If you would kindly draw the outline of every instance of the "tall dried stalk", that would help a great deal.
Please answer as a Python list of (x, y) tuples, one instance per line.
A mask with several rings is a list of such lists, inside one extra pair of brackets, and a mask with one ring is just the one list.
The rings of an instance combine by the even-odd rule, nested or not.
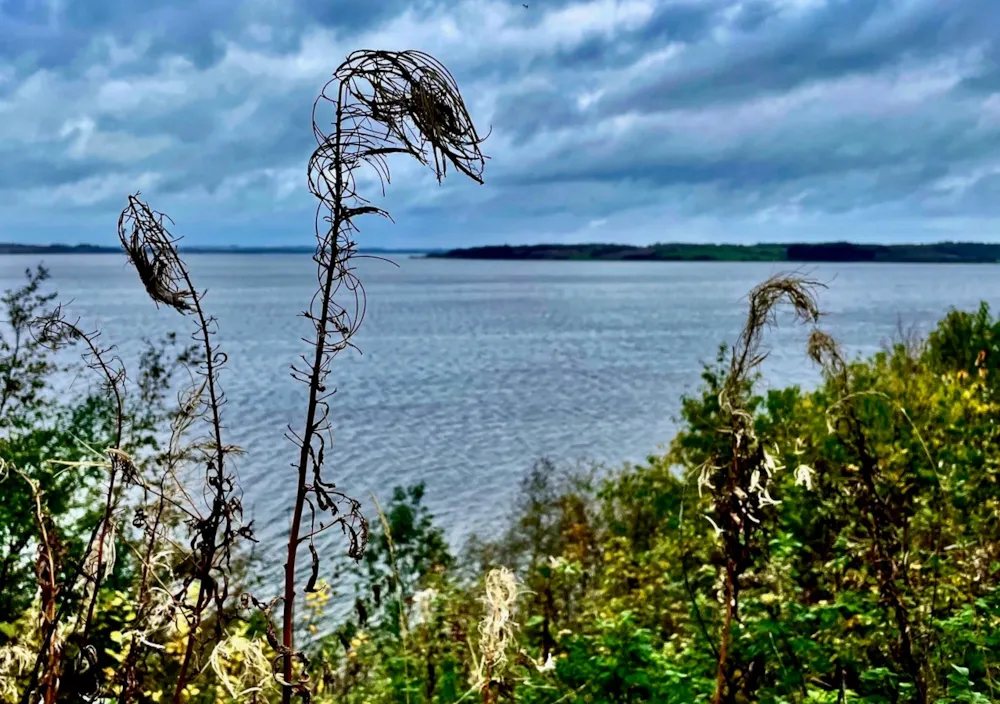
[[(59, 573), (65, 552), (56, 534), (55, 526), (43, 506), (43, 493), (40, 484), (18, 467), (13, 467), (14, 472), (29, 486), (33, 505), (33, 514), (39, 529), (39, 542), (36, 563), (36, 577), (38, 582), (40, 597), (39, 627), (42, 635), (40, 648), (36, 658), (33, 678), (37, 675), (40, 662), (42, 670), (38, 683), (38, 700), (46, 704), (54, 704), (57, 699), (60, 681), (63, 644), (58, 634), (59, 618), (57, 603), (62, 587), (59, 581)], [(0, 459), (0, 480), (5, 476), (8, 466)]]
[(119, 238), (150, 297), (158, 304), (163, 304), (183, 314), (194, 314), (197, 324), (194, 337), (200, 345), (202, 357), (200, 373), (204, 379), (204, 395), (197, 400), (203, 407), (200, 414), (211, 424), (211, 439), (206, 444), (206, 483), (210, 492), (208, 515), (192, 519), (191, 570), (183, 581), (175, 598), (178, 603), (186, 604), (186, 594), (193, 584), (196, 589), (194, 604), (186, 609), (189, 632), (173, 696), (174, 703), (180, 702), (187, 684), (201, 624), (208, 608), (214, 603), (221, 619), (229, 592), (229, 574), (233, 549), (240, 538), (252, 539), (251, 527), (242, 525), (242, 509), (239, 489), (226, 467), (226, 456), (236, 450), (223, 442), (222, 408), (225, 398), (217, 379), (227, 356), (212, 343), (217, 321), (205, 313), (202, 304), (203, 295), (196, 292), (188, 269), (177, 253), (175, 239), (164, 224), (169, 218), (153, 210), (135, 194), (129, 197), (118, 223)]
[[(914, 629), (917, 624), (917, 617), (906, 603), (906, 596), (897, 582), (901, 581), (909, 589), (909, 578), (905, 562), (906, 549), (900, 542), (896, 529), (902, 522), (879, 492), (878, 487), (883, 481), (882, 472), (855, 407), (855, 402), (864, 397), (882, 397), (880, 392), (851, 391), (851, 378), (849, 368), (835, 340), (826, 333), (815, 331), (809, 339), (808, 354), (822, 369), (842, 397), (830, 408), (838, 415), (831, 425), (839, 442), (851, 448), (858, 458), (857, 504), (868, 529), (880, 596), (898, 630), (897, 642), (892, 645), (893, 655), (913, 681), (917, 704), (925, 704), (930, 701), (926, 664), (916, 651)], [(931, 467), (937, 466), (922, 439), (921, 443)], [(905, 418), (912, 424), (906, 411), (900, 408)]]
[[(327, 380), (334, 357), (351, 344), (365, 312), (365, 292), (353, 270), (355, 218), (366, 214), (389, 215), (356, 192), (355, 177), (365, 167), (371, 168), (384, 186), (390, 180), (386, 156), (404, 153), (433, 168), (440, 182), (450, 164), (480, 184), (484, 161), (477, 133), (453, 78), (446, 68), (429, 55), (416, 51), (396, 52), (365, 50), (352, 53), (336, 70), (313, 106), (313, 129), (317, 144), (308, 165), (310, 191), (319, 201), (315, 223), (318, 290), (305, 317), (313, 325), (312, 356), (302, 355), (302, 366), (294, 365), (292, 376), (308, 386), (306, 417), (301, 434), (289, 429), (289, 436), (299, 448), (296, 489), (285, 566), (282, 640), (278, 658), (281, 662), (283, 702), (289, 702), (294, 692), (306, 693), (306, 682), (293, 676), (293, 662), (304, 657), (294, 649), (297, 553), (301, 545), (308, 542), (313, 568), (305, 592), (314, 588), (319, 568), (314, 536), (338, 525), (350, 538), (349, 555), (359, 559), (367, 539), (367, 526), (356, 501), (347, 497), (322, 477), (322, 470), (330, 425)], [(333, 110), (332, 129), (327, 133), (319, 113), (328, 107)], [(310, 528), (303, 536), (303, 516), (308, 505)], [(329, 515), (316, 526), (319, 511)]]
[(801, 277), (783, 275), (774, 277), (754, 288), (750, 295), (748, 316), (731, 356), (730, 365), (718, 400), (723, 422), (722, 432), (728, 436), (728, 448), (700, 469), (699, 488), (708, 487), (713, 494), (713, 515), (710, 519), (715, 527), (722, 543), (724, 558), (724, 615), (719, 644), (714, 704), (735, 700), (729, 662), (733, 626), (739, 621), (740, 580), (755, 558), (761, 528), (761, 517), (768, 506), (777, 503), (768, 493), (772, 473), (777, 469), (776, 461), (756, 438), (753, 417), (749, 409), (750, 391), (754, 373), (768, 355), (762, 348), (764, 332), (777, 323), (777, 315), (783, 304), (790, 306), (796, 319), (803, 323), (817, 324), (820, 314), (815, 295), (819, 282)]

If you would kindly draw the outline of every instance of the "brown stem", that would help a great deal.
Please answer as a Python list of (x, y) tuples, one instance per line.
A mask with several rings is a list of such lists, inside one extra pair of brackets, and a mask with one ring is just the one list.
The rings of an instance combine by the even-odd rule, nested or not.
[[(225, 450), (222, 440), (220, 403), (216, 383), (216, 370), (208, 323), (201, 304), (201, 296), (194, 294), (193, 300), (199, 324), (206, 363), (205, 371), (210, 404), (215, 445), (216, 492), (208, 524), (205, 528), (203, 543), (205, 551), (199, 570), (198, 593), (182, 664), (178, 674), (173, 697), (174, 704), (180, 704), (186, 683), (203, 611), (211, 598), (206, 586), (212, 583), (210, 577), (215, 558), (217, 533), (225, 507), (225, 484), (224, 461)], [(188, 271), (183, 267), (182, 272), (189, 289), (195, 290)]]
[[(337, 252), (331, 252), (331, 262), (328, 267), (323, 285), (322, 300), (324, 304), (324, 311), (319, 320), (316, 345), (309, 386), (309, 395), (305, 431), (301, 440), (296, 497), (287, 549), (288, 553), (285, 568), (282, 645), (285, 650), (283, 669), (284, 681), (289, 684), (292, 680), (293, 659), (291, 655), (294, 643), (295, 566), (298, 546), (301, 542), (300, 535), (302, 518), (307, 490), (307, 480), (311, 442), (315, 432), (315, 422), (319, 401), (319, 391), (328, 322), (327, 307), (336, 276), (336, 267), (332, 260)], [(283, 690), (283, 702), (290, 702), (291, 687), (285, 686)], [(334, 225), (339, 226), (336, 218)]]
[[(97, 543), (97, 563), (94, 577), (93, 594), (89, 604), (84, 625), (83, 636), (85, 641), (89, 634), (102, 580), (104, 549), (108, 531), (108, 526), (112, 517), (117, 475), (114, 462), (111, 462), (111, 472), (100, 533)], [(85, 334), (74, 325), (65, 323), (68, 327), (82, 338), (88, 347), (95, 363), (105, 376), (116, 403), (116, 431), (113, 446), (114, 451), (120, 450), (122, 441), (124, 418), (123, 401), (117, 378), (103, 358), (102, 353), (97, 347), (92, 336)]]
[[(151, 573), (151, 566), (152, 554), (155, 547), (157, 531), (167, 504), (164, 499), (160, 498), (157, 503), (157, 510), (153, 524), (150, 530), (145, 552), (142, 563), (138, 603), (142, 606), (146, 606), (149, 590), (149, 580)], [(128, 656), (122, 671), (122, 690), (118, 700), (119, 704), (125, 704), (131, 700), (136, 687), (134, 675), (138, 660), (140, 650), (134, 638), (130, 645)]]
[[(113, 445), (115, 450), (119, 450), (122, 440), (124, 417), (122, 394), (118, 384), (120, 380), (103, 357), (103, 352), (98, 349), (94, 341), (95, 336), (84, 333), (78, 326), (63, 319), (58, 306), (49, 321), (53, 324), (64, 326), (74, 336), (83, 340), (89, 349), (93, 359), (91, 368), (99, 369), (105, 376), (116, 403), (116, 432)], [(96, 570), (93, 577), (94, 585), (92, 598), (89, 603), (84, 628), (84, 639), (86, 639), (91, 625), (100, 586), (103, 563), (103, 549), (107, 534), (107, 528), (112, 511), (116, 474), (113, 463), (109, 483), (109, 487), (102, 519), (91, 532), (83, 558), (72, 578), (65, 583), (72, 586), (80, 574), (84, 573), (85, 561), (98, 537), (98, 525), (100, 528)], [(65, 600), (56, 611), (56, 592), (52, 593), (51, 614), (46, 614), (49, 625), (44, 634), (42, 647), (36, 659), (29, 682), (21, 701), (26, 702), (37, 679), (43, 654), (49, 651), (51, 659), (56, 649), (50, 645), (69, 602)], [(56, 667), (59, 663), (50, 661), (46, 672)], [(44, 678), (52, 678), (47, 672)]]
[[(298, 466), (296, 495), (289, 535), (285, 568), (282, 639), (284, 685), (282, 689), (282, 703), (287, 704), (291, 701), (293, 668), (295, 585), (295, 572), (297, 549), (301, 541), (300, 536), (302, 519), (307, 491), (307, 482), (312, 440), (316, 431), (316, 420), (324, 373), (324, 361), (329, 321), (329, 306), (337, 275), (337, 236), (342, 225), (342, 197), (344, 185), (340, 160), (344, 91), (342, 84), (338, 96), (334, 153), (334, 168), (336, 175), (335, 207), (329, 234), (329, 260), (322, 285), (320, 303), (322, 310), (317, 322), (314, 354), (309, 377), (309, 395), (304, 432), (302, 436)], [(323, 260), (322, 243), (316, 259)]]
[[(36, 518), (40, 535), (40, 554), (37, 569), (41, 600), (41, 626), (44, 634), (42, 647), (36, 660), (36, 667), (42, 659), (45, 663), (40, 680), (41, 700), (45, 704), (54, 704), (59, 691), (60, 649), (53, 641), (57, 627), (57, 597), (60, 590), (57, 578), (58, 573), (52, 539), (47, 526), (52, 525), (42, 506), (41, 491), (37, 483), (18, 470), (32, 491)], [(30, 694), (30, 687), (25, 692), (26, 696)]]
[(112, 468), (110, 477), (104, 512), (101, 522), (101, 529), (97, 544), (97, 562), (93, 579), (93, 594), (88, 606), (83, 635), (85, 640), (89, 632), (98, 598), (98, 593), (102, 579), (104, 551), (104, 546), (107, 536), (108, 526), (112, 513), (112, 505), (114, 501), (114, 493), (117, 474)]
[(725, 588), (724, 592), (726, 601), (725, 616), (722, 629), (716, 678), (715, 692), (713, 698), (713, 704), (721, 704), (727, 687), (727, 676), (728, 654), (731, 638), (731, 629), (734, 618), (735, 604), (735, 577), (736, 565), (732, 559), (727, 559)]
[(917, 704), (925, 704), (928, 700), (928, 689), (922, 665), (918, 660), (913, 649), (912, 620), (895, 580), (900, 567), (894, 556), (899, 552), (898, 540), (891, 535), (892, 521), (888, 509), (877, 491), (878, 464), (868, 449), (864, 432), (853, 410), (849, 414), (849, 424), (859, 458), (863, 490), (861, 506), (868, 519), (872, 544), (876, 554), (876, 573), (878, 577), (880, 594), (889, 605), (899, 633), (899, 637), (896, 649), (898, 658), (915, 684)]
[[(75, 325), (59, 317), (53, 319), (66, 327), (72, 335), (83, 340), (90, 352), (92, 359), (90, 367), (101, 372), (107, 380), (108, 386), (115, 400), (115, 436), (112, 448), (117, 451), (121, 449), (122, 439), (122, 431), (125, 421), (125, 414), (121, 390), (118, 385), (120, 377), (114, 373), (104, 358), (104, 352), (109, 352), (111, 348), (102, 352), (93, 341), (100, 333), (88, 335)], [(114, 513), (115, 485), (118, 475), (114, 459), (111, 463), (111, 476), (108, 481), (108, 493), (104, 503), (104, 513), (99, 524), (101, 529), (97, 542), (97, 565), (94, 570), (93, 578), (94, 584), (93, 593), (87, 606), (87, 616), (83, 623), (83, 639), (85, 643), (93, 621), (99, 595), (104, 567), (104, 544), (108, 536), (108, 526)], [(55, 315), (59, 315), (58, 307)]]

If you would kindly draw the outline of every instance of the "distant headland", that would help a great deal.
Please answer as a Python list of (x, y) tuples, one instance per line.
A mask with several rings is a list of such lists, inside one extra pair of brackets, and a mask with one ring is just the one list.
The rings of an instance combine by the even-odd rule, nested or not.
[(616, 244), (579, 244), (575, 245), (549, 244), (514, 246), (486, 246), (427, 253), (426, 257), (453, 259), (508, 260), (647, 261), (746, 261), (920, 263), (1000, 263), (1000, 244), (948, 242), (932, 244), (879, 245), (831, 242), (812, 244), (762, 244), (744, 245), (722, 244), (656, 244), (648, 246), (635, 246)]

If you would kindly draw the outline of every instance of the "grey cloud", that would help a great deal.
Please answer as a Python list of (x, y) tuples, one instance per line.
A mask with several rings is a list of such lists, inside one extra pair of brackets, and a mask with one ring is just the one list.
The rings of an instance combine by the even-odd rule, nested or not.
[(663, 3), (657, 6), (650, 20), (632, 31), (624, 31), (617, 35), (592, 37), (571, 48), (558, 50), (550, 56), (537, 58), (528, 65), (533, 69), (540, 70), (563, 69), (577, 74), (592, 70), (605, 70), (628, 65), (648, 52), (650, 47), (671, 42), (691, 43), (701, 40), (711, 31), (714, 19), (727, 4), (718, 0), (704, 0), (700, 2), (685, 0), (681, 2)]
[[(630, 11), (645, 22), (616, 23), (612, 0), (529, 0), (525, 11), (518, 0), (385, 0), (245, 0), (70, 1), (56, 23), (42, 0), (5, 0), (0, 15), (0, 222), (16, 222), (32, 233), (47, 215), (55, 232), (71, 232), (69, 223), (104, 223), (120, 204), (107, 194), (135, 179), (147, 179), (146, 193), (185, 224), (192, 238), (257, 237), (260, 242), (310, 230), (312, 203), (303, 187), (310, 148), (309, 111), (315, 92), (344, 53), (360, 43), (387, 41), (435, 52), (455, 73), (478, 119), (492, 124), (486, 187), (474, 188), (455, 180), (439, 188), (409, 165), (400, 164), (385, 204), (400, 224), (365, 223), (368, 242), (437, 244), (608, 236), (624, 239), (658, 237), (667, 221), (680, 233), (689, 221), (702, 233), (762, 233), (766, 223), (808, 223), (809, 233), (833, 231), (863, 214), (872, 222), (892, 222), (891, 231), (933, 232), (935, 219), (965, 218), (983, 232), (1000, 231), (1000, 97), (991, 112), (985, 102), (1000, 89), (1000, 4), (983, 0), (741, 0), (632, 0)], [(53, 215), (16, 204), (41, 202), (46, 189), (71, 194), (76, 187), (95, 193)], [(551, 27), (552, 13), (567, 9), (566, 24), (605, 16), (606, 28)], [(481, 17), (483, 25), (447, 27), (447, 17)], [(83, 120), (94, 129), (89, 143), (70, 128)]]
[(638, 129), (621, 139), (583, 138), (534, 162), (527, 174), (504, 176), (513, 180), (537, 182), (588, 179), (614, 181), (634, 176), (658, 184), (721, 182), (751, 186), (861, 170), (875, 169), (902, 163), (935, 166), (977, 158), (1000, 142), (1000, 128), (976, 134), (974, 116), (960, 113), (937, 125), (913, 124), (908, 117), (877, 120), (832, 120), (811, 128), (789, 129), (779, 124), (748, 131), (746, 138), (726, 146), (715, 145), (709, 136), (698, 144), (699, 135), (693, 130), (672, 134), (669, 129)]
[(91, 175), (101, 165), (95, 162), (56, 160), (41, 154), (26, 154), (18, 159), (0, 159), (0, 184), (16, 184), (20, 188), (38, 188), (59, 186), (79, 181)]
[(347, 28), (357, 29), (372, 26), (380, 21), (392, 18), (408, 8), (416, 12), (427, 12), (435, 6), (435, 2), (406, 2), (402, 0), (385, 0), (381, 2), (358, 2), (354, 0), (330, 0), (326, 2), (314, 2), (310, 0), (292, 0), (291, 5), (295, 11), (289, 14), (303, 23), (314, 22), (340, 30)]
[(502, 95), (493, 121), (514, 139), (525, 139), (552, 125), (561, 125), (566, 126), (580, 123), (581, 113), (572, 102), (571, 98), (558, 88), (552, 86), (543, 88), (516, 88)]
[(655, 111), (678, 106), (741, 100), (770, 93), (786, 91), (808, 83), (842, 76), (875, 72), (908, 59), (922, 59), (969, 48), (974, 43), (997, 43), (995, 27), (1000, 27), (1000, 5), (973, 0), (903, 2), (894, 0), (828, 0), (821, 10), (787, 20), (775, 13), (752, 25), (753, 30), (737, 35), (730, 45), (719, 46), (714, 43), (693, 46), (669, 68), (610, 94), (604, 101), (608, 109), (638, 109)]
[[(110, 37), (124, 44), (139, 38), (147, 39), (144, 69), (163, 56), (183, 57), (202, 70), (213, 65), (224, 55), (224, 41), (231, 40), (266, 46), (274, 51), (289, 52), (297, 50), (303, 32), (316, 25), (332, 26), (341, 31), (357, 31), (396, 14), (408, 4), (396, 1), (362, 2), (355, 0), (328, 0), (321, 2), (302, 0), (281, 3), (253, 0), (237, 3), (226, 0), (73, 0), (66, 3), (64, 11), (54, 15), (50, 3), (33, 0), (8, 0), (0, 5), (0, 56), (23, 64), (25, 68), (57, 70), (76, 73), (86, 68), (76, 60), (94, 57), (104, 50), (93, 41), (97, 37)], [(246, 31), (254, 23), (267, 29), (267, 41)]]

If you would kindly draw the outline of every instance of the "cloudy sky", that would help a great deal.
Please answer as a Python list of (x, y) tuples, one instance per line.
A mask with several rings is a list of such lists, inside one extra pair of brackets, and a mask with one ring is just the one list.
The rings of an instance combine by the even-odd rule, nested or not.
[(128, 193), (140, 189), (153, 206), (170, 214), (189, 244), (303, 245), (311, 242), (313, 202), (306, 190), (305, 164), (313, 144), (309, 119), (313, 97), (347, 53), (357, 48), (420, 49), (436, 55), (455, 74), (474, 119), (490, 136), (485, 186), (450, 177), (442, 187), (415, 163), (393, 162), (394, 179), (383, 202), (397, 223), (362, 222), (362, 242), (370, 246), (426, 246), (553, 241), (930, 241), (968, 239), (1000, 241), (1000, 3), (996, 0), (526, 0), (432, 0), (0, 0), (0, 241), (114, 243), (114, 223)]

